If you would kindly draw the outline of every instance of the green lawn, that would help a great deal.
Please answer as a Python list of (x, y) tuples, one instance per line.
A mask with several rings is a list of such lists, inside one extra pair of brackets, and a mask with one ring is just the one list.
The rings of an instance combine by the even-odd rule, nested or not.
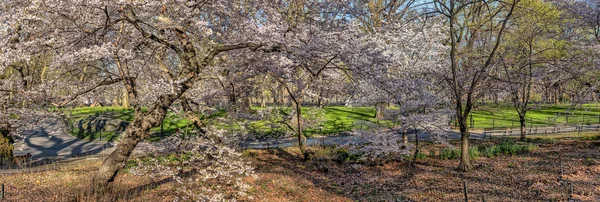
[[(304, 133), (308, 136), (337, 134), (359, 128), (365, 128), (371, 125), (391, 125), (390, 121), (379, 121), (374, 118), (375, 112), (374, 107), (324, 107), (324, 120), (320, 124), (310, 127), (304, 127)], [(556, 124), (566, 125), (568, 120), (569, 125), (587, 124), (591, 125), (598, 124), (600, 117), (600, 109), (593, 103), (575, 108), (568, 105), (540, 106), (527, 112), (527, 127), (533, 122), (533, 127), (550, 126)], [(514, 108), (507, 106), (492, 106), (488, 105), (474, 110), (473, 115), (473, 128), (478, 129), (497, 127), (519, 127), (518, 116)], [(64, 112), (71, 113), (72, 124), (100, 113), (114, 113), (118, 119), (130, 122), (133, 118), (133, 110), (119, 107), (83, 107)], [(247, 129), (259, 136), (279, 136), (289, 129), (281, 124), (277, 125), (263, 120), (250, 122)], [(179, 129), (185, 130), (190, 122), (170, 112), (163, 125), (163, 131), (167, 134)], [(238, 130), (242, 127), (235, 122), (228, 122), (219, 121), (215, 118), (226, 116), (226, 112), (222, 110), (210, 116), (201, 118), (222, 129), (232, 131)], [(82, 133), (76, 127), (70, 132), (76, 136), (89, 139), (115, 140), (120, 134), (114, 132), (92, 133)], [(303, 107), (303, 117), (315, 107)], [(151, 132), (156, 133), (161, 132), (161, 127), (151, 129)], [(281, 108), (284, 113), (290, 113), (291, 109), (287, 108)], [(262, 108), (253, 107), (254, 112)], [(161, 137), (153, 137), (154, 140)]]
[[(350, 131), (355, 128), (366, 128), (368, 124), (362, 124), (360, 123), (370, 122), (374, 124), (391, 124), (387, 121), (379, 121), (374, 118), (375, 112), (374, 108), (364, 107), (356, 107), (352, 108), (346, 107), (327, 107), (323, 109), (325, 113), (325, 118), (323, 122), (317, 126), (304, 128), (304, 132), (306, 136), (338, 134), (342, 132)], [(63, 113), (71, 114), (71, 123), (77, 123), (81, 120), (103, 113), (107, 113), (116, 114), (116, 118), (125, 121), (129, 122), (133, 120), (133, 109), (118, 107), (83, 107), (81, 108), (75, 108), (71, 110), (64, 110)], [(259, 136), (277, 135), (288, 129), (280, 124), (279, 128), (274, 128), (265, 121), (251, 121), (249, 129)], [(80, 131), (77, 127), (73, 127), (69, 132), (73, 135), (84, 139), (101, 140), (116, 140), (120, 134), (113, 132), (90, 132)], [(174, 132), (178, 129), (186, 130), (184, 129), (189, 126), (189, 121), (178, 116), (170, 112), (168, 116), (164, 121), (163, 130), (166, 134)], [(225, 111), (219, 111), (208, 117), (200, 117), (203, 119), (209, 121), (214, 124), (219, 128), (232, 131), (241, 128), (238, 124), (219, 122), (215, 118), (225, 116)], [(161, 130), (159, 126), (150, 130), (156, 134)], [(303, 107), (303, 115), (313, 108), (309, 107)], [(281, 108), (285, 113), (289, 113), (291, 108)], [(252, 110), (261, 110), (257, 107), (253, 107)], [(155, 137), (151, 139), (158, 139), (161, 137)]]
[[(360, 128), (364, 129), (370, 125), (374, 124), (379, 125), (387, 125), (392, 124), (388, 121), (380, 121), (374, 118), (375, 114), (375, 109), (371, 107), (324, 107), (324, 121), (320, 124), (316, 126), (304, 128), (303, 133), (304, 132), (306, 136), (338, 134)], [(273, 135), (274, 130), (284, 130), (282, 129), (273, 129), (269, 123), (265, 121), (256, 121), (251, 124), (252, 128), (256, 133), (263, 133), (266, 135)], [(312, 107), (302, 107), (302, 113), (304, 118), (309, 111), (315, 109)], [(283, 108), (284, 112), (288, 113), (292, 110), (289, 108)], [(253, 107), (252, 110), (262, 110), (258, 107)], [(365, 123), (373, 123), (371, 124), (363, 124)]]
[[(108, 113), (115, 114), (117, 119), (124, 121), (130, 122), (133, 120), (134, 112), (132, 108), (112, 107), (81, 107), (79, 108), (75, 108), (71, 110), (63, 110), (63, 113), (71, 114), (71, 124), (76, 124), (80, 121), (101, 113)], [(115, 141), (121, 134), (117, 132), (98, 132), (80, 131), (80, 129), (76, 127), (72, 127), (68, 132), (72, 135), (84, 139), (108, 141)], [(178, 116), (173, 113), (168, 113), (168, 114), (164, 121), (162, 129), (165, 134), (172, 133), (179, 129), (184, 129), (190, 125), (191, 125), (189, 121)], [(161, 127), (151, 128), (151, 133), (158, 133), (161, 131)], [(154, 136), (149, 138), (152, 140), (160, 139), (160, 137)], [(142, 110), (146, 110), (144, 107)]]
[[(527, 127), (531, 126), (535, 127), (559, 125), (572, 125), (577, 125), (581, 124), (594, 125), (598, 124), (600, 119), (600, 109), (594, 104), (587, 104), (575, 107), (568, 105), (538, 106), (526, 113), (526, 123)], [(508, 106), (485, 106), (474, 110), (472, 114), (473, 120), (473, 128), (479, 129), (497, 127), (519, 127), (519, 118), (515, 108)], [(470, 125), (469, 120), (467, 125)]]

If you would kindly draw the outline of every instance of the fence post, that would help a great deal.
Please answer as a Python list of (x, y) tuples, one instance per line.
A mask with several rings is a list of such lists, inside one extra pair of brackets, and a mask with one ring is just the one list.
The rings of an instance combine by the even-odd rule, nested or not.
[(4, 195), (5, 190), (4, 192), (5, 188), (4, 190), (4, 184), (2, 184), (1, 187), (0, 195), (0, 199), (4, 199), (5, 197), (4, 198), (5, 193)]

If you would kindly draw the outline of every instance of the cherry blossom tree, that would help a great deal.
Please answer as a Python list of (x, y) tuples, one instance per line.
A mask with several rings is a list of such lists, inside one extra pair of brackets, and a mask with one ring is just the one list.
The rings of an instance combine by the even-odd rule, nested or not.
[[(261, 26), (259, 21), (269, 18), (267, 22), (277, 22), (277, 16), (267, 15), (264, 11), (273, 10), (269, 3), (248, 3), (240, 1), (182, 1), (175, 3), (156, 1), (12, 1), (3, 3), (2, 27), (6, 27), (1, 42), (3, 58), (3, 68), (22, 61), (31, 61), (37, 52), (54, 51), (52, 66), (59, 71), (82, 65), (93, 65), (103, 61), (109, 64), (98, 67), (104, 78), (97, 78), (98, 82), (70, 96), (56, 105), (63, 106), (71, 100), (98, 87), (121, 82), (125, 88), (135, 112), (134, 120), (128, 127), (116, 149), (101, 165), (92, 182), (94, 192), (100, 192), (108, 185), (123, 166), (138, 142), (147, 137), (150, 129), (161, 124), (169, 107), (186, 93), (197, 81), (202, 80), (202, 73), (220, 53), (236, 51), (238, 57), (253, 51), (275, 52), (278, 47), (262, 43), (260, 36), (270, 32), (267, 25)], [(137, 99), (138, 93), (139, 77), (155, 77), (161, 75), (158, 83), (145, 82), (140, 84), (153, 90), (146, 92), (152, 95), (148, 111), (142, 111)], [(143, 60), (159, 54), (175, 62), (168, 65), (161, 65), (159, 61)], [(19, 37), (18, 43), (11, 43), (14, 37)]]
[(459, 166), (460, 170), (467, 171), (472, 168), (468, 154), (469, 139), (470, 135), (466, 120), (475, 103), (485, 92), (484, 86), (489, 80), (488, 75), (493, 66), (497, 64), (498, 58), (498, 49), (503, 42), (503, 38), (510, 24), (511, 16), (520, 1), (470, 1), (436, 0), (433, 5), (438, 13), (445, 18), (448, 29), (446, 33), (449, 45), (450, 64), (438, 72), (439, 78), (445, 81), (448, 88), (452, 93), (453, 102), (461, 134), (461, 162)]

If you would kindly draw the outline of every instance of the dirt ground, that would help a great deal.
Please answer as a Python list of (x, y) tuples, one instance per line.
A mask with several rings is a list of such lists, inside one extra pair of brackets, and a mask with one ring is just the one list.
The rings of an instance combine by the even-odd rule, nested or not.
[(467, 186), (468, 200), (480, 201), (484, 198), (488, 201), (566, 201), (570, 199), (584, 201), (600, 201), (600, 142), (565, 140), (542, 144), (530, 154), (515, 156), (505, 156), (490, 158), (481, 157), (475, 160), (475, 170), (465, 173), (455, 171), (458, 164), (458, 160), (442, 160), (434, 158), (419, 159), (414, 168), (409, 168), (407, 163), (392, 163), (376, 166), (330, 162), (304, 162), (298, 159), (296, 150), (260, 151), (253, 162), (257, 167), (259, 178), (254, 182), (256, 191), (254, 195), (258, 201), (417, 201), (464, 201), (463, 181)]
[[(489, 158), (481, 157), (475, 160), (475, 169), (464, 174), (455, 170), (458, 165), (458, 160), (442, 160), (430, 157), (418, 160), (414, 168), (410, 168), (406, 162), (394, 162), (376, 166), (330, 161), (300, 161), (297, 149), (261, 150), (254, 150), (248, 159), (256, 168), (256, 177), (250, 177), (246, 179), (252, 187), (250, 193), (254, 199), (241, 199), (248, 201), (464, 201), (463, 182), (467, 185), (468, 198), (472, 201), (515, 201), (567, 201), (571, 199), (577, 201), (600, 201), (600, 141), (586, 141), (563, 140), (547, 143), (539, 143), (539, 147), (530, 154)], [(86, 163), (67, 169), (48, 171), (2, 175), (0, 181), (5, 185), (6, 201), (81, 201), (82, 191), (89, 181), (92, 172), (98, 167), (99, 162)], [(174, 190), (177, 185), (171, 178), (155, 179), (123, 173), (116, 179), (115, 195), (123, 201), (173, 201), (176, 194)], [(424, 150), (436, 148), (430, 145), (424, 145)]]

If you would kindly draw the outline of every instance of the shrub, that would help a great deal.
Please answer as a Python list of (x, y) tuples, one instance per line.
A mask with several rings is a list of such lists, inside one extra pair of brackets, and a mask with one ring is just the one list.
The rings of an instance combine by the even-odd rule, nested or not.
[(474, 147), (470, 147), (468, 151), (469, 157), (471, 159), (475, 159), (480, 156), (480, 153), (478, 149)]
[(350, 153), (348, 149), (346, 148), (337, 148), (334, 153), (336, 162), (341, 163), (345, 162), (346, 161), (356, 161), (361, 156), (359, 155)]
[(416, 157), (418, 160), (425, 159), (428, 157), (426, 154), (420, 152), (418, 153), (417, 153)]
[(501, 155), (511, 155), (511, 156), (530, 153), (532, 151), (537, 148), (537, 145), (529, 143), (525, 144), (519, 144), (513, 141), (507, 141), (501, 143), (497, 145), (487, 146), (482, 146), (478, 147), (479, 152), (484, 156), (488, 158), (490, 158)]
[(455, 148), (445, 148), (440, 151), (440, 156), (439, 154), (440, 159), (444, 160), (455, 159), (459, 159), (460, 157), (460, 153), (459, 149)]

